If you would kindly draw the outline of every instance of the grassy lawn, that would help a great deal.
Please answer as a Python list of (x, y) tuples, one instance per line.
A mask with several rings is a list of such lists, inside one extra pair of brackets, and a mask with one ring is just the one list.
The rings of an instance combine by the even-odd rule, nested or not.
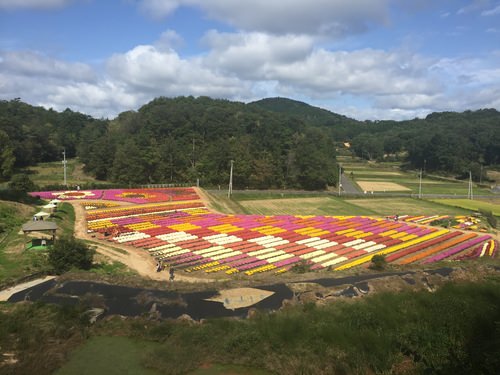
[(42, 270), (45, 264), (45, 259), (44, 252), (35, 249), (26, 251), (24, 250), (26, 245), (24, 236), (19, 233), (21, 225), (28, 221), (35, 212), (33, 208), (29, 206), (11, 202), (2, 202), (0, 204), (0, 222), (2, 225), (0, 232), (0, 285), (13, 279)]
[[(0, 285), (15, 279), (47, 269), (46, 253), (46, 248), (37, 247), (25, 249), (31, 239), (40, 237), (32, 237), (23, 235), (20, 231), (23, 224), (31, 220), (32, 215), (39, 210), (29, 206), (11, 202), (0, 202), (0, 217), (2, 224), (6, 223), (5, 227), (0, 233)], [(72, 235), (74, 231), (75, 214), (72, 206), (67, 203), (62, 203), (59, 209), (54, 214), (52, 220), (56, 222), (59, 227), (57, 232), (57, 236), (66, 235)]]
[[(415, 194), (419, 192), (419, 174), (415, 171), (404, 171), (399, 169), (399, 164), (391, 162), (387, 163), (370, 163), (346, 157), (338, 159), (344, 169), (346, 175), (353, 177), (355, 181), (386, 181), (400, 184), (410, 189)], [(428, 178), (424, 177), (422, 180), (422, 194), (438, 194), (467, 195), (468, 189), (468, 181), (455, 181), (450, 179), (450, 181)], [(492, 195), (490, 190), (473, 186), (474, 194), (479, 195)]]
[(496, 216), (500, 216), (500, 200), (480, 200), (458, 199), (435, 199), (431, 201), (438, 203), (455, 207), (459, 207), (468, 210), (477, 211), (481, 210), (490, 211)]
[[(41, 163), (34, 167), (30, 167), (28, 170), (30, 177), (34, 183), (40, 186), (59, 184), (64, 184), (64, 171), (62, 161), (58, 162)], [(92, 182), (97, 182), (93, 177), (86, 175), (83, 171), (83, 164), (76, 159), (67, 159), (67, 182), (69, 186), (74, 186), (85, 183)]]
[(58, 236), (72, 236), (74, 232), (75, 214), (73, 206), (68, 203), (64, 202), (59, 204), (57, 211), (53, 215), (53, 221), (55, 221), (59, 227)]
[[(93, 374), (98, 375), (102, 374), (109, 375), (135, 374), (154, 375), (166, 373), (149, 368), (148, 362), (154, 361), (156, 351), (161, 348), (161, 344), (156, 342), (135, 339), (127, 337), (113, 337), (100, 336), (90, 338), (85, 344), (71, 353), (69, 360), (64, 366), (54, 373), (56, 375), (76, 375)], [(186, 374), (191, 375), (228, 375), (232, 374), (247, 375), (265, 375), (270, 373), (246, 367), (234, 365), (206, 364), (195, 370)]]
[(308, 198), (304, 197), (296, 198), (269, 199), (251, 200), (247, 200), (239, 201), (239, 203), (244, 209), (245, 213), (249, 214), (272, 215), (326, 215), (330, 216), (345, 215), (367, 215), (376, 214), (371, 209), (359, 206), (339, 198), (322, 196), (324, 197), (312, 197)]
[(369, 210), (381, 216), (394, 215), (394, 214), (403, 215), (459, 215), (468, 214), (469, 211), (459, 208), (438, 204), (425, 200), (421, 200), (409, 198), (373, 198), (371, 199), (352, 199), (345, 201), (351, 204), (359, 207), (363, 209)]
[(70, 356), (69, 360), (62, 368), (55, 372), (56, 375), (101, 374), (113, 375), (134, 374), (154, 375), (162, 373), (160, 372), (144, 367), (144, 356), (151, 353), (157, 344), (146, 341), (140, 341), (124, 337), (93, 337), (87, 341), (84, 345), (73, 352)]

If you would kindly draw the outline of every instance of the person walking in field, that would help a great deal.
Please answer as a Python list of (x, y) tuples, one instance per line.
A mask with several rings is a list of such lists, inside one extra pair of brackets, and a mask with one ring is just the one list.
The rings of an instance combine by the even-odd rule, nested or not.
[(174, 272), (174, 267), (170, 267), (169, 272), (170, 276), (169, 280), (172, 281), (173, 281), (175, 277)]

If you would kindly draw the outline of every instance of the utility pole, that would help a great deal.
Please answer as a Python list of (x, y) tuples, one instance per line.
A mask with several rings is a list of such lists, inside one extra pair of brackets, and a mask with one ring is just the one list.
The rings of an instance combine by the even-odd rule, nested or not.
[(419, 192), (418, 196), (420, 200), (422, 197), (422, 169), (420, 170), (419, 187)]
[(338, 194), (340, 198), (341, 192), (341, 186), (342, 188), (341, 180), (342, 168), (340, 164), (339, 165), (339, 170), (338, 187)]
[(470, 170), (469, 173), (469, 182), (468, 195), (468, 199), (473, 200), (473, 196), (472, 179), (472, 174)]
[(67, 186), (67, 163), (65, 149), (64, 147), (63, 152), (63, 159), (62, 164), (63, 162), (64, 178), (64, 185)]
[(232, 160), (231, 159), (230, 170), (230, 178), (229, 182), (228, 197), (229, 198), (231, 197), (233, 184), (233, 165), (234, 161)]

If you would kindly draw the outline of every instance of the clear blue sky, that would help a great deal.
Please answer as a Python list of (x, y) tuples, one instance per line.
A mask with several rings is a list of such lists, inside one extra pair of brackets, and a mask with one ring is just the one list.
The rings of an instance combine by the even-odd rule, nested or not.
[(301, 100), (358, 119), (400, 119), (422, 117), (433, 111), (460, 111), (484, 108), (500, 108), (500, 0), (158, 0), (0, 0), (0, 99), (20, 98), (29, 103), (59, 110), (69, 108), (99, 117), (111, 118), (122, 111), (138, 108), (156, 96), (203, 95), (247, 102), (267, 97), (280, 96)]

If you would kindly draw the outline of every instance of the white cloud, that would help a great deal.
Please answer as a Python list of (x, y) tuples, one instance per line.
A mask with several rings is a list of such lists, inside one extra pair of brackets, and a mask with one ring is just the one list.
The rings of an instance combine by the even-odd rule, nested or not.
[(58, 86), (47, 96), (46, 101), (41, 101), (40, 104), (46, 107), (52, 107), (58, 110), (62, 110), (69, 107), (85, 113), (91, 114), (97, 117), (103, 117), (114, 116), (127, 109), (134, 109), (143, 104), (151, 98), (140, 94), (134, 94), (128, 93), (124, 87), (118, 83), (107, 80), (94, 84), (83, 82)]
[(112, 56), (107, 63), (107, 68), (113, 78), (125, 83), (133, 90), (139, 90), (156, 95), (209, 95), (219, 97), (231, 97), (242, 93), (245, 89), (240, 80), (219, 74), (214, 70), (209, 69), (203, 66), (198, 58), (187, 60), (181, 58), (174, 50), (162, 51), (150, 45), (138, 46), (124, 54), (117, 54)]
[(70, 63), (54, 59), (33, 51), (8, 51), (4, 52), (0, 51), (0, 66), (3, 70), (8, 71), (15, 75), (30, 76), (41, 78), (67, 79), (74, 80), (86, 80), (90, 81), (95, 79), (95, 75), (90, 66), (82, 63)]
[(0, 9), (36, 8), (40, 9), (59, 8), (65, 6), (73, 0), (0, 0)]
[[(125, 52), (111, 55), (102, 66), (68, 62), (33, 51), (0, 51), (0, 99), (20, 98), (30, 103), (62, 110), (67, 107), (100, 117), (114, 116), (123, 111), (137, 108), (157, 96), (201, 95), (245, 101), (271, 96), (285, 96), (307, 101), (359, 119), (397, 119), (417, 117), (433, 111), (474, 109), (488, 107), (500, 108), (500, 51), (490, 51), (488, 55), (470, 59), (431, 59), (408, 50), (361, 49), (348, 51), (331, 50), (317, 46), (315, 36), (303, 34), (272, 34), (261, 32), (244, 32), (224, 33), (216, 31), (207, 32), (202, 41), (207, 49), (204, 53), (188, 57), (181, 56), (175, 49), (183, 40), (174, 30), (167, 30), (152, 44), (136, 46)], [(352, 103), (361, 103), (360, 107), (354, 107)]]
[(141, 0), (140, 7), (155, 18), (168, 16), (181, 6), (187, 6), (200, 8), (211, 18), (231, 25), (241, 30), (269, 32), (276, 34), (302, 34), (327, 35), (331, 37), (339, 37), (347, 34), (363, 32), (373, 24), (384, 24), (388, 22), (389, 16), (389, 3), (394, 0), (357, 0), (353, 2), (348, 2), (344, 0), (311, 0), (307, 1), (299, 0), (243, 0), (239, 1), (229, 0)]
[(500, 5), (495, 6), (497, 7), (487, 10), (484, 11), (480, 14), (483, 16), (490, 16), (499, 15), (500, 13)]
[(274, 65), (285, 65), (297, 62), (302, 62), (312, 52), (314, 45), (312, 38), (302, 35), (298, 36), (294, 35), (274, 36), (262, 33), (221, 33), (214, 31), (209, 31), (204, 39), (205, 44), (210, 48), (210, 52), (205, 59), (204, 63), (214, 69), (220, 70), (247, 79), (273, 79), (268, 76)]
[(163, 18), (171, 14), (179, 7), (183, 0), (142, 0), (140, 3), (140, 8), (146, 13), (152, 17), (156, 19)]
[(457, 12), (458, 15), (462, 15), (480, 11), (480, 10), (485, 8), (489, 6), (491, 1), (489, 0), (472, 0), (469, 4), (460, 8)]
[(161, 34), (159, 39), (155, 42), (155, 47), (159, 49), (166, 49), (175, 48), (180, 46), (183, 45), (184, 41), (182, 37), (176, 31), (172, 30), (168, 29), (170, 30), (167, 30)]

